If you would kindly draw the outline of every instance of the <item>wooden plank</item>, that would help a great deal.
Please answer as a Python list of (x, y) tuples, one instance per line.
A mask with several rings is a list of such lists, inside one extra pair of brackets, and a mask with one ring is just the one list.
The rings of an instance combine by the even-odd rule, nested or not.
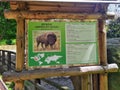
[[(85, 3), (67, 3), (63, 2), (65, 3), (61, 2), (57, 3), (59, 2), (26, 2), (26, 8), (27, 6), (28, 10), (33, 10), (31, 9), (35, 10), (40, 10), (41, 5), (43, 7), (57, 7), (61, 8), (62, 6), (62, 8), (66, 7), (71, 8), (75, 8), (73, 7), (79, 8), (79, 6), (81, 10), (82, 9), (87, 10), (84, 8), (89, 8), (87, 9), (92, 8), (90, 9), (95, 8), (93, 7), (97, 4), (89, 3), (91, 4)], [(12, 10), (16, 10), (18, 6), (17, 1), (16, 3), (14, 2), (12, 3), (10, 3), (11, 8)], [(33, 7), (35, 7), (36, 5), (36, 8), (32, 8)], [(30, 7), (33, 9), (28, 8), (29, 7)], [(38, 7), (38, 8), (37, 9), (37, 7)], [(46, 8), (46, 10), (47, 10), (47, 9)]]
[(10, 5), (10, 7), (12, 10), (16, 10), (18, 6), (16, 5)]
[(92, 89), (92, 85), (91, 78), (92, 78), (90, 74), (86, 74), (88, 75), (82, 75), (81, 78), (81, 85), (82, 83), (81, 87), (82, 86), (81, 90), (94, 90)]
[(17, 9), (18, 5), (17, 7), (17, 2), (10, 2), (10, 8), (13, 10)]
[(9, 52), (7, 52), (7, 59), (8, 63), (7, 61), (8, 66), (8, 70), (12, 69), (11, 68), (11, 53)]
[(97, 4), (93, 3), (75, 3), (75, 6), (78, 7), (88, 8), (92, 8)]
[(74, 3), (69, 3), (57, 2), (36, 2), (32, 1), (34, 2), (28, 2), (26, 3), (30, 6), (33, 5), (46, 6), (61, 6), (59, 7), (63, 6), (68, 7), (72, 7), (76, 4)]
[[(95, 5), (100, 5), (98, 4), (88, 4), (74, 3), (62, 3), (64, 4), (60, 3), (47, 3), (43, 2), (45, 3), (41, 2), (42, 3), (38, 2), (32, 2), (34, 3), (30, 2), (31, 3), (27, 2), (26, 3), (26, 9), (30, 11), (46, 11), (44, 12), (48, 11), (55, 12), (55, 11), (60, 12), (71, 12), (82, 13), (80, 12), (85, 13), (94, 13)], [(16, 10), (18, 8), (18, 4), (11, 4), (11, 8), (12, 10)], [(98, 12), (103, 9), (99, 8), (98, 8), (96, 12)]]
[(106, 73), (111, 72), (116, 72), (118, 71), (118, 67), (117, 64), (109, 64), (105, 66), (94, 66), (78, 67), (62, 68), (49, 68), (51, 69), (47, 68), (43, 68), (42, 70), (42, 68), (38, 70), (31, 70), (19, 72), (13, 72), (15, 71), (11, 72), (7, 72), (3, 73), (3, 80), (6, 81), (11, 81), (26, 80), (40, 78), (44, 78), (56, 76), (75, 76), (79, 75), (92, 74), (96, 74), (101, 73), (99, 74), (106, 72)]
[(88, 75), (82, 75), (81, 78), (81, 83), (82, 89), (80, 90), (88, 90)]
[(52, 12), (69, 12), (70, 14), (70, 12), (74, 13), (72, 12), (77, 13), (94, 13), (93, 10), (95, 8), (91, 8), (87, 7), (89, 8), (83, 7), (85, 8), (81, 7), (74, 7), (76, 6), (72, 7), (62, 7), (56, 6), (58, 7), (48, 6), (40, 6), (34, 5), (36, 6), (28, 6), (29, 10), (32, 11), (42, 11), (47, 12), (45, 11)]
[(2, 62), (2, 51), (0, 49), (0, 62)]
[[(74, 2), (87, 3), (105, 3), (118, 4), (120, 3), (120, 1), (114, 0), (108, 0), (110, 1), (106, 0), (41, 0), (38, 1), (44, 2)], [(12, 1), (37, 1), (39, 0), (11, 0)], [(10, 1), (8, 0), (0, 0), (3, 1)]]
[(93, 78), (91, 73), (90, 75), (89, 73), (88, 78), (88, 90), (93, 90), (93, 85), (92, 78)]
[(6, 65), (5, 58), (5, 51), (2, 51), (2, 64), (3, 66)]
[(92, 75), (93, 83), (93, 90), (99, 90), (99, 81), (98, 74), (94, 74)]

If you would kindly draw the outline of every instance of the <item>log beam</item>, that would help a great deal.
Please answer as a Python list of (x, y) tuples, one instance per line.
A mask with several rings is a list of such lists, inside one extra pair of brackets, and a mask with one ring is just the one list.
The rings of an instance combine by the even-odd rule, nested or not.
[(38, 70), (31, 70), (19, 72), (14, 72), (16, 71), (10, 72), (11, 71), (7, 72), (4, 72), (3, 75), (3, 80), (6, 81), (14, 81), (25, 80), (29, 80), (30, 78), (33, 79), (40, 78), (44, 78), (56, 76), (75, 76), (87, 74), (96, 74), (100, 73), (101, 75), (101, 73), (116, 72), (118, 71), (118, 67), (117, 64), (109, 64), (105, 66), (94, 66), (78, 67), (62, 68), (52, 68), (50, 69), (46, 68), (42, 68)]
[[(80, 20), (83, 19), (81, 20), (88, 19), (98, 19), (102, 17), (102, 14), (98, 13), (92, 14), (84, 13), (80, 14), (82, 13), (60, 13), (52, 12), (48, 12), (44, 13), (46, 12), (32, 11), (19, 11), (9, 10), (5, 10), (4, 12), (4, 16), (8, 19), (16, 19), (17, 17), (21, 17), (27, 19), (76, 19)], [(109, 18), (113, 18), (113, 16), (109, 16), (111, 15), (105, 17)]]

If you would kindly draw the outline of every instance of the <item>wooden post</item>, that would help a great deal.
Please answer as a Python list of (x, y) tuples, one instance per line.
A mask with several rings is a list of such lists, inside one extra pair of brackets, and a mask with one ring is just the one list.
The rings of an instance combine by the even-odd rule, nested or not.
[[(16, 54), (16, 71), (20, 72), (20, 70), (21, 72), (24, 66), (24, 62), (25, 52), (24, 54), (25, 43), (24, 36), (25, 38), (24, 34), (25, 36), (25, 29), (24, 31), (25, 27), (25, 22), (23, 18), (19, 17), (17, 19), (17, 40), (16, 44), (17, 48), (16, 46), (17, 51), (16, 49), (17, 53)], [(24, 82), (22, 81), (17, 81), (15, 84), (15, 90), (23, 90), (24, 84)]]
[(2, 64), (4, 67), (5, 63), (5, 51), (2, 51)]
[(15, 84), (15, 90), (24, 90), (24, 81), (20, 80), (18, 81), (16, 81)]
[[(17, 47), (16, 46), (17, 51), (16, 49), (17, 52), (16, 57), (16, 71), (20, 72), (21, 71), (22, 71), (24, 64), (24, 55), (25, 57), (24, 52), (24, 46), (25, 48), (24, 43), (25, 45), (24, 41), (25, 43), (24, 38), (24, 31), (25, 33), (24, 28), (25, 22), (24, 24), (24, 19), (20, 17), (18, 17), (17, 20), (17, 39), (16, 43)], [(18, 81), (16, 82), (15, 83), (15, 90), (23, 90), (24, 86), (24, 82), (22, 81)]]
[(92, 75), (93, 85), (93, 90), (99, 90), (99, 81), (98, 74), (94, 74)]
[(17, 19), (17, 35), (16, 48), (17, 49), (16, 52), (17, 50), (16, 57), (16, 71), (22, 71), (24, 64), (24, 58), (25, 54), (24, 56), (25, 41), (24, 39), (25, 35), (24, 37), (25, 33), (25, 29), (24, 31), (25, 26), (25, 22), (23, 18), (19, 17)]
[(6, 65), (5, 58), (5, 51), (2, 51), (2, 64), (3, 66)]
[[(100, 58), (100, 64), (103, 65), (107, 65), (107, 53), (106, 40), (106, 33), (104, 25), (105, 27), (105, 23), (103, 22), (106, 22), (102, 19), (100, 19), (98, 23), (99, 25), (99, 44)], [(103, 73), (105, 74), (100, 74), (100, 90), (108, 90), (108, 80), (107, 73)]]
[(81, 90), (93, 90), (92, 87), (92, 75), (90, 74), (85, 74), (87, 75), (82, 75), (81, 78)]
[(2, 62), (2, 51), (0, 51), (0, 62)]
[[(17, 23), (17, 32), (16, 47), (16, 52), (17, 50), (16, 57), (16, 70), (17, 72), (21, 72), (22, 71), (24, 66), (25, 53), (24, 49), (25, 51), (25, 19), (20, 15), (18, 15), (16, 19)], [(22, 80), (18, 80), (20, 81), (16, 81), (15, 84), (15, 90), (24, 90), (24, 81)], [(25, 6), (24, 2), (19, 2), (18, 5), (18, 10), (23, 10)]]

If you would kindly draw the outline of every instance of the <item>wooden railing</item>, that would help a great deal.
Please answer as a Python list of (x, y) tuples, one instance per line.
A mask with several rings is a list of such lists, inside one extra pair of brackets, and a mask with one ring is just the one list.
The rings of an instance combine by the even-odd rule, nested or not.
[[(5, 70), (3, 71), (14, 70), (15, 68), (15, 62), (16, 56), (16, 52), (4, 50), (0, 50), (0, 63), (1, 67)], [(5, 68), (4, 69), (4, 67), (5, 67)]]
[[(16, 52), (5, 50), (0, 50), (0, 73), (1, 73), (8, 71), (12, 71), (11, 70), (15, 71), (15, 66), (16, 56)], [(63, 86), (59, 84), (52, 81), (50, 81), (46, 79), (42, 79), (42, 81), (43, 81), (50, 84), (50, 85), (55, 87), (61, 90), (68, 90), (68, 89), (67, 85), (64, 89), (64, 87), (61, 87)], [(44, 87), (41, 86), (40, 83), (36, 82), (37, 81), (40, 79), (35, 79), (34, 81), (32, 80), (28, 80), (24, 81), (27, 82), (28, 82), (34, 85), (35, 90), (45, 90)], [(29, 88), (28, 84), (27, 86), (26, 83), (25, 84), (25, 86), (26, 90), (30, 90), (27, 88)]]

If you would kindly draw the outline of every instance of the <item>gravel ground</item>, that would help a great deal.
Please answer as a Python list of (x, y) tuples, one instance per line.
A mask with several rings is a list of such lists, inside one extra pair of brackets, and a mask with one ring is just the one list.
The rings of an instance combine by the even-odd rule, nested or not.
[[(41, 84), (37, 84), (37, 88), (39, 85), (40, 87), (36, 89), (39, 90), (75, 90), (74, 89), (73, 85), (70, 79), (68, 78), (70, 77), (53, 77), (55, 78), (51, 77), (49, 78), (41, 79)], [(35, 82), (33, 85), (33, 82), (31, 85), (31, 81), (34, 82), (36, 81), (35, 80), (31, 80), (29, 83), (29, 81), (25, 81), (25, 88), (26, 86), (25, 90), (36, 90), (35, 85), (34, 87)], [(46, 83), (49, 82), (47, 81), (52, 82), (52, 85), (54, 81), (55, 84), (56, 82), (55, 86), (51, 85), (51, 84)], [(58, 88), (54, 87), (57, 86), (58, 87), (58, 86), (61, 87), (63, 87), (60, 89), (61, 88), (58, 89)], [(63, 88), (64, 87), (64, 89)]]
[[(51, 80), (51, 81), (55, 82), (64, 87), (66, 86), (70, 89), (67, 90), (74, 90), (74, 88), (70, 79), (68, 78), (70, 77), (56, 77), (54, 78), (47, 78), (47, 80)], [(42, 86), (47, 90), (60, 90), (56, 88), (43, 81), (41, 81)]]

